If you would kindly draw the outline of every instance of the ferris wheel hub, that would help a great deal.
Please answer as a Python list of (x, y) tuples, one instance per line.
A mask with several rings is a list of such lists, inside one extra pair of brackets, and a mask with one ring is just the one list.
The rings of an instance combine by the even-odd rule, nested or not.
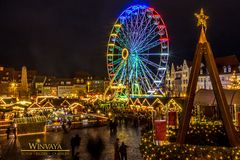
[(127, 60), (129, 55), (129, 52), (127, 48), (124, 48), (122, 51), (122, 58), (123, 60)]

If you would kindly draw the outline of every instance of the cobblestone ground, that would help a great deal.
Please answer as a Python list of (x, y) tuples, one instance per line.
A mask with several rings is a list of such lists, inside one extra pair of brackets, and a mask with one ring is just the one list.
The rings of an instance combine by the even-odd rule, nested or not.
[[(140, 127), (138, 128), (126, 127), (123, 125), (118, 127), (117, 135), (111, 135), (108, 126), (96, 128), (88, 128), (72, 130), (68, 133), (63, 133), (62, 131), (58, 132), (50, 132), (45, 135), (41, 135), (29, 136), (19, 137), (15, 142), (14, 137), (7, 141), (6, 138), (1, 138), (0, 141), (2, 145), (3, 153), (6, 160), (33, 160), (31, 159), (38, 160), (71, 160), (71, 147), (70, 142), (71, 138), (77, 134), (79, 134), (82, 140), (79, 148), (80, 156), (80, 160), (90, 160), (90, 157), (86, 149), (88, 139), (88, 135), (94, 133), (100, 136), (105, 144), (105, 148), (103, 152), (101, 160), (114, 160), (114, 143), (117, 137), (120, 139), (120, 142), (124, 141), (127, 146), (129, 146), (127, 150), (128, 154), (128, 160), (142, 160), (142, 158), (139, 150), (140, 134)], [(64, 156), (60, 157), (52, 156), (37, 157), (21, 156), (20, 153), (20, 149), (28, 148), (28, 143), (37, 141), (35, 140), (38, 139), (43, 143), (60, 143), (64, 149), (70, 149), (70, 156)]]

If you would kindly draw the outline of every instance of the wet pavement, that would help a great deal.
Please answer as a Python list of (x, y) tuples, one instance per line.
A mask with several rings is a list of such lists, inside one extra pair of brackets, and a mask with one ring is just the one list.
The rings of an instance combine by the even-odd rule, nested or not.
[[(128, 147), (127, 150), (129, 160), (142, 160), (142, 158), (139, 150), (140, 136), (140, 128), (126, 127), (123, 125), (118, 127), (117, 134), (110, 134), (109, 127), (105, 126), (103, 127), (78, 129), (72, 130), (68, 133), (64, 133), (63, 131), (57, 132), (49, 132), (44, 135), (24, 136), (18, 137), (16, 142), (12, 136), (8, 141), (5, 137), (0, 137), (0, 141), (2, 145), (2, 150), (5, 160), (32, 160), (30, 159), (38, 160), (71, 160), (71, 145), (70, 144), (71, 138), (77, 134), (81, 137), (81, 142), (80, 146), (78, 150), (80, 154), (80, 160), (91, 160), (90, 156), (88, 153), (86, 148), (89, 136), (90, 135), (100, 136), (104, 142), (105, 148), (102, 154), (101, 160), (114, 160), (114, 143), (117, 137), (120, 139), (120, 144), (123, 140)], [(22, 154), (21, 149), (29, 149), (28, 142), (36, 142), (36, 140), (41, 143), (59, 143), (64, 150), (70, 150), (69, 152), (66, 151), (64, 156), (45, 155), (44, 157), (38, 156), (26, 156)], [(54, 154), (56, 153), (51, 153)]]

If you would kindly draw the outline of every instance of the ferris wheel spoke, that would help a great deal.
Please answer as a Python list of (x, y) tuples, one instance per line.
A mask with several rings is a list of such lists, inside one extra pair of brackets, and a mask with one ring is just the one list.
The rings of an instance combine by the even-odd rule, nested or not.
[(155, 73), (152, 72), (143, 62), (144, 61), (140, 61), (140, 63), (143, 67), (145, 71), (146, 74), (147, 72), (148, 78), (149, 76), (152, 80), (153, 81), (156, 79), (152, 76), (155, 76)]
[(120, 58), (117, 59), (112, 62), (114, 65), (121, 64), (119, 63), (123, 60)]
[(149, 43), (151, 44), (145, 44), (147, 45), (137, 50), (138, 53), (142, 53), (148, 50), (150, 50), (150, 49), (155, 47), (161, 44), (160, 40), (156, 40), (156, 41)]
[(120, 84), (124, 85), (125, 83), (124, 82), (124, 78), (126, 70), (126, 64), (125, 62), (121, 68), (121, 73), (119, 77), (118, 84)]
[[(145, 20), (145, 16), (141, 15), (140, 14), (137, 18), (136, 23), (134, 29), (134, 33), (136, 33), (133, 39), (133, 46), (132, 46), (134, 49), (139, 42), (140, 38), (142, 34), (143, 26), (145, 25), (143, 25), (146, 19)], [(147, 23), (147, 26), (150, 22), (149, 20)], [(147, 27), (146, 25), (145, 29)]]
[[(148, 85), (148, 91), (152, 89), (151, 88), (152, 84), (155, 80), (156, 75), (142, 62), (141, 61), (141, 65), (144, 69), (143, 73), (144, 72), (145, 72), (147, 76), (144, 78), (146, 78), (146, 82)], [(154, 74), (154, 78), (153, 76)]]
[(131, 44), (130, 47), (132, 48), (133, 47), (135, 42), (134, 39), (134, 35), (137, 35), (134, 33), (138, 33), (136, 30), (136, 26), (138, 26), (137, 23), (138, 23), (136, 20), (135, 25), (134, 27), (133, 22), (133, 14), (131, 17), (126, 19), (126, 23), (127, 22), (125, 26), (126, 26), (126, 30), (128, 31), (128, 36), (129, 34), (130, 40), (131, 41), (130, 44)]
[(145, 58), (141, 57), (142, 61), (145, 62), (150, 65), (156, 68), (157, 69), (161, 68), (160, 67), (160, 65), (148, 60)]
[(151, 23), (151, 19), (146, 19), (146, 24), (144, 28), (139, 28), (138, 33), (140, 34), (135, 41), (136, 42), (138, 43), (135, 43), (134, 48), (134, 49), (140, 46), (139, 45), (139, 44), (143, 44), (145, 42), (142, 40), (146, 38), (146, 34), (147, 36), (148, 38), (148, 35), (146, 33), (146, 32), (149, 27), (149, 24), (151, 27), (150, 21)]
[(130, 45), (129, 40), (130, 42), (130, 37), (127, 35), (129, 35), (126, 29), (127, 27), (125, 26), (129, 24), (126, 23), (124, 25), (123, 23), (120, 29), (120, 33), (123, 33), (119, 35), (121, 36), (117, 37), (122, 40), (119, 41), (121, 41), (125, 44), (123, 45), (127, 45), (123, 47), (129, 47)]
[(144, 68), (141, 63), (139, 64), (141, 67), (140, 66), (142, 74), (143, 75), (141, 83), (143, 84), (146, 89), (145, 91), (148, 91), (150, 89), (150, 85), (151, 86), (149, 81), (147, 77), (148, 77), (144, 69)]
[(143, 40), (147, 39), (149, 36), (150, 35), (152, 34), (149, 34), (153, 32), (152, 31), (156, 30), (157, 26), (151, 23), (149, 23), (153, 20), (149, 18), (147, 18), (147, 23), (145, 27), (143, 28), (145, 29), (140, 30), (139, 33), (141, 33), (138, 40), (141, 42), (145, 43)]
[(132, 17), (131, 15), (130, 17), (126, 18), (126, 21), (125, 26), (124, 24), (122, 30), (126, 39), (128, 39), (128, 47), (131, 48), (132, 44), (132, 33), (131, 35), (132, 31), (133, 33), (131, 24), (132, 22), (131, 16)]
[(168, 53), (140, 53), (137, 55), (142, 56), (167, 56), (170, 54)]
[(127, 44), (128, 42), (123, 40), (122, 37), (118, 37), (116, 40), (116, 43), (120, 45), (119, 46), (122, 48), (124, 48), (129, 45)]
[(136, 47), (136, 51), (137, 49), (139, 53), (139, 48), (141, 48), (145, 47), (153, 40), (158, 36), (158, 33), (154, 30), (152, 31), (150, 31), (152, 32), (148, 34), (148, 36), (143, 37), (143, 40), (142, 38), (140, 42)]
[[(136, 62), (132, 58), (130, 58), (128, 63), (130, 62), (130, 64), (132, 67), (129, 66), (129, 63), (128, 66), (130, 70), (130, 74), (129, 74), (129, 80), (132, 80), (133, 79), (133, 74), (135, 69), (135, 64)], [(130, 68), (131, 68), (131, 69)]]
[[(147, 71), (149, 71), (147, 73), (151, 78), (152, 76), (152, 82), (159, 81), (158, 74), (158, 72), (155, 73), (151, 70), (153, 69), (150, 69), (147, 65), (142, 62), (142, 64)], [(152, 83), (151, 82), (151, 84), (152, 84)]]

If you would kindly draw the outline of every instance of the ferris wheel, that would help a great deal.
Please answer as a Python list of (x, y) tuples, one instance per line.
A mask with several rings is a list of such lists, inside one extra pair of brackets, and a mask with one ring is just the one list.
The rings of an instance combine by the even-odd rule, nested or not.
[(150, 95), (158, 91), (162, 92), (161, 87), (166, 71), (169, 53), (169, 40), (166, 25), (161, 17), (154, 9), (144, 5), (134, 5), (123, 11), (116, 21), (113, 27), (109, 38), (107, 52), (107, 66), (110, 82), (109, 89), (115, 89), (119, 96), (124, 96), (128, 95), (133, 96)]

